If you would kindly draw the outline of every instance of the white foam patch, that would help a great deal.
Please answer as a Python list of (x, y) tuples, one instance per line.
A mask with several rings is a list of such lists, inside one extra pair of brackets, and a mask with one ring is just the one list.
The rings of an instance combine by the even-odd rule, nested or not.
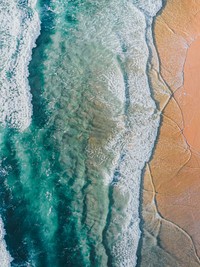
[(158, 11), (162, 8), (162, 0), (133, 0), (134, 5), (141, 10), (142, 10), (142, 12), (146, 15), (147, 15), (151, 17), (155, 16)]
[[(139, 208), (139, 196), (141, 181), (141, 173), (146, 161), (148, 161), (152, 151), (157, 133), (157, 128), (159, 124), (159, 114), (156, 114), (155, 110), (155, 105), (150, 95), (150, 90), (146, 73), (146, 69), (149, 53), (146, 41), (146, 36), (145, 31), (148, 23), (150, 28), (152, 22), (151, 17), (149, 17), (149, 21), (146, 21), (142, 18), (155, 15), (161, 7), (161, 1), (137, 1), (136, 5), (140, 12), (128, 23), (130, 23), (126, 29), (122, 34), (125, 43), (130, 43), (129, 55), (125, 58), (125, 62), (129, 61), (126, 71), (128, 72), (129, 78), (129, 86), (130, 100), (132, 108), (132, 112), (129, 113), (129, 119), (131, 126), (131, 130), (127, 139), (124, 147), (126, 154), (120, 168), (121, 177), (119, 182), (117, 185), (120, 189), (123, 195), (127, 196), (128, 200), (124, 211), (124, 215), (127, 219), (123, 221), (123, 226), (120, 235), (112, 249), (113, 255), (115, 255), (115, 266), (136, 266), (136, 253), (140, 236), (139, 221), (140, 221), (138, 212)], [(128, 27), (131, 27), (131, 24), (134, 25), (134, 31), (128, 31)], [(138, 16), (139, 23), (133, 23), (133, 21)], [(134, 66), (135, 71), (131, 71), (132, 66)], [(135, 36), (135, 42), (131, 41)], [(135, 43), (131, 48), (131, 44)]]
[(3, 267), (7, 267), (11, 266), (11, 263), (13, 259), (12, 258), (7, 250), (5, 241), (4, 240), (5, 232), (3, 222), (1, 218), (0, 219), (0, 266)]
[(35, 45), (35, 42), (40, 32), (40, 21), (37, 13), (35, 9), (36, 1), (29, 0), (27, 5), (22, 2), (21, 6), (17, 0), (2, 0), (0, 7), (0, 54), (1, 58), (0, 73), (0, 123), (22, 130), (28, 127), (31, 121), (32, 110), (30, 89), (27, 78), (29, 74), (28, 69), (28, 64), (31, 59), (32, 49)]

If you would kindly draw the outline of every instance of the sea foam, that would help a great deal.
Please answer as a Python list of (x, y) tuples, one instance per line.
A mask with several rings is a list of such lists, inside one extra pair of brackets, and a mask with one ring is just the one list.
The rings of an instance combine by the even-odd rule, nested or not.
[[(141, 183), (141, 176), (143, 167), (151, 155), (155, 140), (159, 123), (159, 112), (157, 112), (155, 104), (151, 97), (151, 92), (148, 81), (147, 72), (147, 65), (149, 58), (149, 49), (147, 43), (147, 38), (152, 38), (148, 33), (151, 28), (152, 22), (152, 18), (162, 6), (162, 1), (133, 1), (135, 6), (127, 6), (127, 11), (125, 8), (121, 11), (121, 15), (124, 22), (124, 27), (119, 33), (126, 49), (125, 53), (120, 53), (128, 81), (127, 84), (129, 106), (127, 114), (127, 128), (125, 137), (122, 133), (121, 139), (123, 138), (124, 145), (122, 150), (123, 158), (118, 166), (118, 180), (113, 190), (113, 198), (114, 204), (113, 210), (113, 215), (116, 209), (122, 211), (112, 216), (110, 226), (108, 229), (108, 240), (110, 240), (110, 247), (113, 266), (135, 266), (137, 260), (136, 253), (140, 236), (139, 221), (139, 195)], [(124, 208), (121, 208), (124, 201)]]
[(4, 240), (5, 231), (4, 228), (3, 222), (1, 218), (0, 219), (0, 263), (1, 267), (9, 267), (11, 263), (12, 259), (12, 258), (6, 248), (6, 244)]
[(37, 13), (35, 9), (36, 1), (34, 0), (29, 0), (27, 4), (17, 0), (2, 0), (0, 7), (0, 53), (1, 57), (0, 76), (0, 123), (22, 130), (28, 127), (31, 121), (32, 110), (31, 103), (31, 97), (30, 90), (27, 78), (29, 74), (28, 69), (28, 64), (31, 59), (32, 49), (35, 45), (35, 42), (40, 32), (40, 21)]

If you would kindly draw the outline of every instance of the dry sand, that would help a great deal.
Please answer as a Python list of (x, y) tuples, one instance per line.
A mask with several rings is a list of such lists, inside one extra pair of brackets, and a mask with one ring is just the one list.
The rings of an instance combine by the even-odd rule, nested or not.
[[(144, 221), (144, 236), (142, 244), (142, 254), (141, 267), (154, 266), (173, 267), (177, 266), (188, 267), (193, 267), (200, 266), (200, 211), (199, 207), (200, 203), (200, 0), (168, 0), (166, 5), (161, 14), (156, 18), (154, 30), (155, 38), (155, 43), (160, 61), (160, 73), (167, 86), (171, 91), (171, 96), (166, 96), (164, 101), (162, 89), (154, 88), (156, 101), (164, 103), (169, 101), (162, 111), (162, 121), (159, 135), (152, 159), (148, 165), (144, 178), (143, 203), (142, 213)], [(151, 73), (152, 81), (154, 72), (152, 69)]]

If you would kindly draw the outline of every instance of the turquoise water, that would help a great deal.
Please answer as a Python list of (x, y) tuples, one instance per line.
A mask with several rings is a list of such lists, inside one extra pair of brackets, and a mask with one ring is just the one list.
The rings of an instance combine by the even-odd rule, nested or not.
[[(6, 120), (0, 131), (0, 177), (1, 181), (0, 194), (1, 215), (6, 233), (5, 239), (8, 250), (13, 259), (11, 266), (61, 267), (66, 266), (134, 266), (136, 262), (136, 251), (140, 235), (138, 214), (140, 177), (142, 168), (149, 157), (156, 135), (159, 119), (154, 102), (151, 97), (146, 74), (146, 66), (148, 58), (148, 48), (146, 42), (146, 20), (138, 1), (108, 0), (97, 1), (83, 0), (59, 0), (55, 1), (39, 0), (36, 7), (41, 21), (41, 31), (36, 43), (29, 66), (29, 76), (28, 80), (32, 97), (32, 117), (25, 127), (18, 123), (23, 118), (16, 108), (22, 102), (18, 101), (11, 114), (20, 114), (17, 118), (17, 124), (13, 123), (14, 117)], [(30, 19), (32, 10), (28, 5), (28, 1), (18, 1), (20, 8), (27, 8)]]

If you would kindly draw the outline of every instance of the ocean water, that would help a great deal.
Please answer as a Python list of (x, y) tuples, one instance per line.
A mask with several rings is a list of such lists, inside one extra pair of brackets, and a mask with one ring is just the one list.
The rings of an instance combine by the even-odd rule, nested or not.
[(140, 236), (139, 221), (139, 198), (141, 175), (145, 162), (149, 159), (155, 140), (159, 123), (159, 117), (148, 82), (147, 66), (149, 58), (148, 38), (153, 38), (148, 33), (152, 23), (152, 18), (162, 6), (162, 1), (112, 0), (42, 0), (38, 1), (20, 0), (3, 0), (0, 6), (1, 52), (2, 58), (0, 82), (1, 84), (0, 127), (0, 209), (1, 219), (0, 244), (2, 259), (1, 266), (67, 267), (92, 266), (135, 266), (137, 260), (136, 253)]

